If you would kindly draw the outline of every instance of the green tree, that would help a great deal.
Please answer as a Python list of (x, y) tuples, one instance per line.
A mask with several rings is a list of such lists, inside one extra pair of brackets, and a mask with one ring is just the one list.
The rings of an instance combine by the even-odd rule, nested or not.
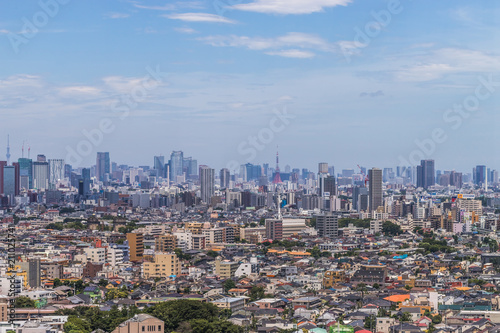
[(55, 278), (53, 281), (53, 287), (56, 288), (62, 285), (63, 285), (63, 284), (59, 278)]
[(255, 301), (264, 298), (265, 292), (264, 288), (260, 286), (254, 286), (250, 289), (249, 293), (250, 301)]
[(368, 330), (373, 330), (376, 326), (376, 317), (371, 315), (367, 317), (365, 317), (364, 324), (364, 328), (366, 328)]
[(227, 292), (232, 289), (236, 287), (236, 283), (231, 279), (227, 279), (227, 281), (226, 279), (223, 285), (225, 292)]
[(400, 235), (402, 232), (402, 231), (400, 226), (389, 221), (385, 221), (382, 226), (382, 230), (384, 234), (392, 236)]
[(147, 308), (145, 312), (165, 322), (165, 332), (172, 332), (178, 327), (181, 322), (194, 320), (195, 319), (203, 319), (209, 322), (217, 320), (219, 313), (219, 309), (214, 305), (210, 303), (203, 303), (199, 301), (191, 300), (177, 300), (175, 301), (165, 302), (157, 304), (149, 308)]
[(207, 253), (207, 255), (214, 258), (218, 256), (218, 252), (211, 250), (210, 249)]
[(17, 298), (16, 299), (14, 304), (15, 308), (34, 308), (35, 306), (35, 301), (25, 296), (21, 296)]

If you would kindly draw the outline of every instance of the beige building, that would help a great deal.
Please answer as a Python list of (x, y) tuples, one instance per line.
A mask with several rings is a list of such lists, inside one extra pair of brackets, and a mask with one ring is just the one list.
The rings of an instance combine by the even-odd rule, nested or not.
[(226, 279), (231, 278), (235, 276), (235, 273), (239, 266), (239, 264), (235, 262), (230, 262), (222, 261), (218, 258), (215, 263), (215, 274), (219, 276)]
[(120, 324), (112, 333), (164, 333), (164, 322), (150, 315), (146, 314), (138, 314), (132, 318)]
[(177, 240), (176, 236), (169, 234), (164, 234), (166, 235), (161, 235), (155, 238), (155, 251), (158, 252), (168, 252), (172, 251), (177, 248)]
[(181, 272), (181, 268), (178, 257), (175, 253), (156, 253), (153, 262), (143, 262), (143, 278), (154, 278), (169, 277), (173, 275), (178, 276)]
[(482, 201), (478, 200), (459, 199), (458, 202), (458, 208), (463, 209), (468, 212), (475, 212), (477, 216), (478, 215), (482, 215)]

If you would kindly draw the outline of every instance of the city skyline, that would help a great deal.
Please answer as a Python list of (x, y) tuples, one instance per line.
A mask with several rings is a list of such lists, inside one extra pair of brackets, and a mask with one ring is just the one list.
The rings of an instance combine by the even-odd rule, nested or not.
[[(330, 162), (324, 162), (324, 159), (317, 161), (304, 162), (299, 165), (292, 165), (288, 163), (280, 163), (282, 173), (285, 167), (304, 169), (305, 168), (314, 173), (318, 173), (318, 164), (326, 164), (329, 168), (334, 167), (336, 171), (334, 176), (341, 174), (343, 170), (353, 170), (355, 174), (361, 174), (359, 168), (359, 164), (351, 165), (346, 165), (342, 167)], [(147, 166), (155, 169), (156, 157), (164, 157), (165, 167), (169, 161), (168, 156), (172, 156), (172, 154), (179, 153), (183, 156), (184, 150), (174, 150), (168, 153), (151, 156), (150, 161), (140, 162), (137, 164), (130, 164), (117, 160), (113, 158), (113, 152), (107, 152), (110, 166), (112, 161), (118, 165), (126, 165), (130, 167), (136, 167)], [(439, 171), (453, 171), (460, 172), (464, 174), (469, 174), (473, 177), (477, 166), (485, 167), (489, 170), (497, 170), (495, 167), (478, 163), (474, 163), (469, 169), (449, 168), (439, 167), (439, 160), (438, 166), (434, 168), (434, 174)], [(363, 165), (363, 168), (367, 170), (373, 168), (389, 168), (396, 172), (398, 167), (413, 167), (417, 169), (424, 160), (419, 160), (417, 164), (413, 165), (395, 165), (391, 166), (385, 165)], [(275, 160), (251, 163), (249, 162), (238, 165), (237, 169), (229, 170), (231, 174), (239, 173), (241, 167), (248, 164), (264, 167), (267, 163), (272, 170), (276, 167)], [(227, 169), (227, 165), (212, 165), (201, 161), (200, 166), (205, 164), (218, 172), (223, 169)], [(97, 167), (95, 155), (93, 159), (93, 164), (74, 166), (70, 164), (74, 169)], [(15, 153), (11, 155), (11, 161), (16, 161), (20, 159), (26, 159), (29, 157), (25, 152), (24, 157), (18, 156)], [(48, 154), (40, 154), (36, 153), (31, 155), (30, 159), (36, 163), (36, 155), (45, 156)], [(52, 158), (51, 156), (50, 160), (61, 160), (59, 157)], [(174, 176), (181, 176), (183, 174), (178, 172)], [(96, 152), (98, 157), (102, 152)], [(7, 159), (0, 157), (0, 161)], [(67, 165), (68, 163), (63, 157), (63, 160)], [(199, 158), (192, 161), (198, 162)], [(276, 157), (276, 153), (274, 153), (274, 160)], [(186, 159), (192, 159), (192, 157), (187, 157)], [(431, 160), (435, 164), (435, 160)], [(167, 171), (163, 169), (162, 172)], [(173, 176), (170, 172), (169, 175)]]
[[(343, 0), (291, 2), (284, 7), (271, 0), (248, 0), (237, 3), (208, 1), (188, 2), (62, 2), (49, 13), (36, 2), (5, 3), (0, 17), (0, 60), (10, 65), (0, 67), (0, 90), (2, 114), (0, 147), (5, 147), (6, 134), (11, 133), (11, 154), (18, 158), (23, 141), (29, 142), (33, 151), (44, 151), (47, 155), (67, 159), (68, 149), (74, 150), (96, 130), (101, 131), (80, 164), (90, 165), (97, 151), (112, 151), (116, 159), (137, 166), (162, 153), (182, 149), (209, 165), (220, 168), (232, 161), (258, 163), (270, 162), (278, 144), (285, 164), (297, 165), (304, 161), (330, 160), (341, 167), (359, 164), (372, 166), (397, 165), (403, 160), (435, 159), (442, 169), (469, 170), (468, 160), (498, 168), (500, 159), (486, 148), (497, 139), (499, 71), (497, 16), (500, 8), (497, 2), (370, 1), (366, 2)], [(26, 21), (36, 25), (37, 31), (29, 34)], [(40, 24), (32, 18), (45, 16), (49, 19)], [(387, 147), (384, 154), (380, 154), (380, 147)], [(474, 133), (474, 141), (466, 133)], [(290, 117), (280, 117), (285, 111)]]

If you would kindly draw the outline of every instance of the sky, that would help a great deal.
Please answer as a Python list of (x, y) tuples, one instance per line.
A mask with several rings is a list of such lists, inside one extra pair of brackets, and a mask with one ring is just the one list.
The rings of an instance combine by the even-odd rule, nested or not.
[(317, 162), (327, 162), (338, 170), (361, 166), (382, 168), (417, 164), (420, 159), (435, 159), (437, 169), (469, 172), (477, 163), (500, 170), (500, 158), (495, 147), (498, 141), (500, 94), (500, 5), (499, 1), (431, 0), (265, 0), (137, 1), (121, 0), (28, 0), (24, 1), (2, 1), (0, 9), (0, 155), (4, 157), (9, 133), (12, 160), (26, 155), (44, 154), (49, 158), (62, 158), (75, 167), (93, 165), (97, 151), (110, 151), (111, 159), (119, 164), (152, 165), (154, 155), (169, 156), (171, 151), (179, 150), (205, 164), (217, 169), (248, 163), (274, 163), (276, 152), (279, 148), (281, 166), (317, 169)]

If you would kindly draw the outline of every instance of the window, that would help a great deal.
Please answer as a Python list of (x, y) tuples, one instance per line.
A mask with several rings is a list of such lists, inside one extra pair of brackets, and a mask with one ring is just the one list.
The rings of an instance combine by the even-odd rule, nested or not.
[(161, 331), (161, 325), (158, 325), (158, 331), (162, 332)]
[(142, 326), (142, 332), (145, 332), (145, 326)]

